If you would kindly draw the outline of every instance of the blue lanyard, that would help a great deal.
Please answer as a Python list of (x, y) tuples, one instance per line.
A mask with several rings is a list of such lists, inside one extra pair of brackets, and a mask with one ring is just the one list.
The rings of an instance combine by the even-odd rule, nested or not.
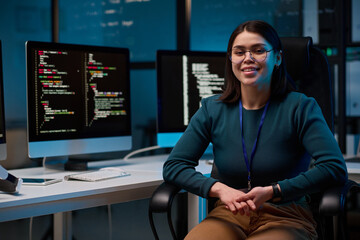
[(254, 157), (260, 132), (263, 125), (267, 110), (268, 109), (269, 101), (267, 102), (263, 111), (258, 130), (256, 138), (252, 149), (250, 161), (249, 160), (247, 154), (243, 132), (243, 124), (242, 103), (240, 98), (239, 102), (240, 122), (241, 133), (242, 141), (242, 145), (244, 158), (246, 165), (248, 173), (248, 190), (251, 190), (251, 163)]

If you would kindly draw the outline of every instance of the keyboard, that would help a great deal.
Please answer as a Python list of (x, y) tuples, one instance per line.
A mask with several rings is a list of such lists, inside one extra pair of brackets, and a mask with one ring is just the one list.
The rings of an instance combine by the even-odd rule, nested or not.
[(98, 181), (114, 178), (119, 177), (128, 176), (131, 174), (120, 168), (102, 168), (102, 169), (95, 171), (93, 171), (81, 173), (69, 175), (64, 178), (66, 180), (76, 180), (93, 182)]

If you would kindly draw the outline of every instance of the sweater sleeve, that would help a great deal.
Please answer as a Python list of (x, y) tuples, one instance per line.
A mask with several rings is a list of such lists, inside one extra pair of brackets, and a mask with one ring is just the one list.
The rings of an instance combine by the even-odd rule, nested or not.
[(348, 177), (344, 159), (338, 145), (323, 116), (320, 108), (314, 99), (303, 96), (300, 100), (297, 107), (294, 111), (293, 121), (295, 130), (299, 138), (300, 143), (304, 146), (305, 150), (314, 160), (314, 166), (306, 172), (304, 172), (293, 178), (284, 180), (279, 182), (284, 201), (288, 201), (311, 193), (322, 191), (331, 186), (344, 184)]
[(201, 173), (196, 171), (195, 168), (198, 164), (200, 158), (209, 144), (210, 140), (210, 135), (211, 123), (206, 108), (206, 101), (202, 100), (202, 106), (193, 116), (186, 130), (173, 149), (163, 167), (163, 177), (165, 181), (172, 183), (190, 192), (200, 196), (206, 198), (211, 187), (217, 180), (213, 178), (206, 177)]

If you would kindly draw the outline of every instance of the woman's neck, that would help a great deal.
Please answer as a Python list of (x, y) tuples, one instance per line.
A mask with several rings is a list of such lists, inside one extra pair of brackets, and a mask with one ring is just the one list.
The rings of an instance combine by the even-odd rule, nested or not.
[(270, 97), (270, 89), (264, 89), (260, 90), (256, 88), (248, 88), (246, 89), (242, 88), (241, 93), (241, 98), (243, 107), (248, 110), (253, 110), (260, 109), (265, 106)]

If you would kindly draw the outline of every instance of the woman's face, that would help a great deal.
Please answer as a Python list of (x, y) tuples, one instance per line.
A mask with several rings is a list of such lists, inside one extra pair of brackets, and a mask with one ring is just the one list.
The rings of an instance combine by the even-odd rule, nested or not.
[[(271, 78), (275, 65), (279, 65), (281, 62), (281, 53), (276, 53), (271, 45), (260, 35), (256, 33), (252, 33), (245, 30), (236, 37), (233, 43), (231, 56), (232, 62), (232, 70), (237, 79), (240, 81), (242, 86), (250, 86), (257, 87), (259, 90), (264, 89), (270, 89)], [(250, 55), (250, 50), (252, 54), (252, 58)]]

